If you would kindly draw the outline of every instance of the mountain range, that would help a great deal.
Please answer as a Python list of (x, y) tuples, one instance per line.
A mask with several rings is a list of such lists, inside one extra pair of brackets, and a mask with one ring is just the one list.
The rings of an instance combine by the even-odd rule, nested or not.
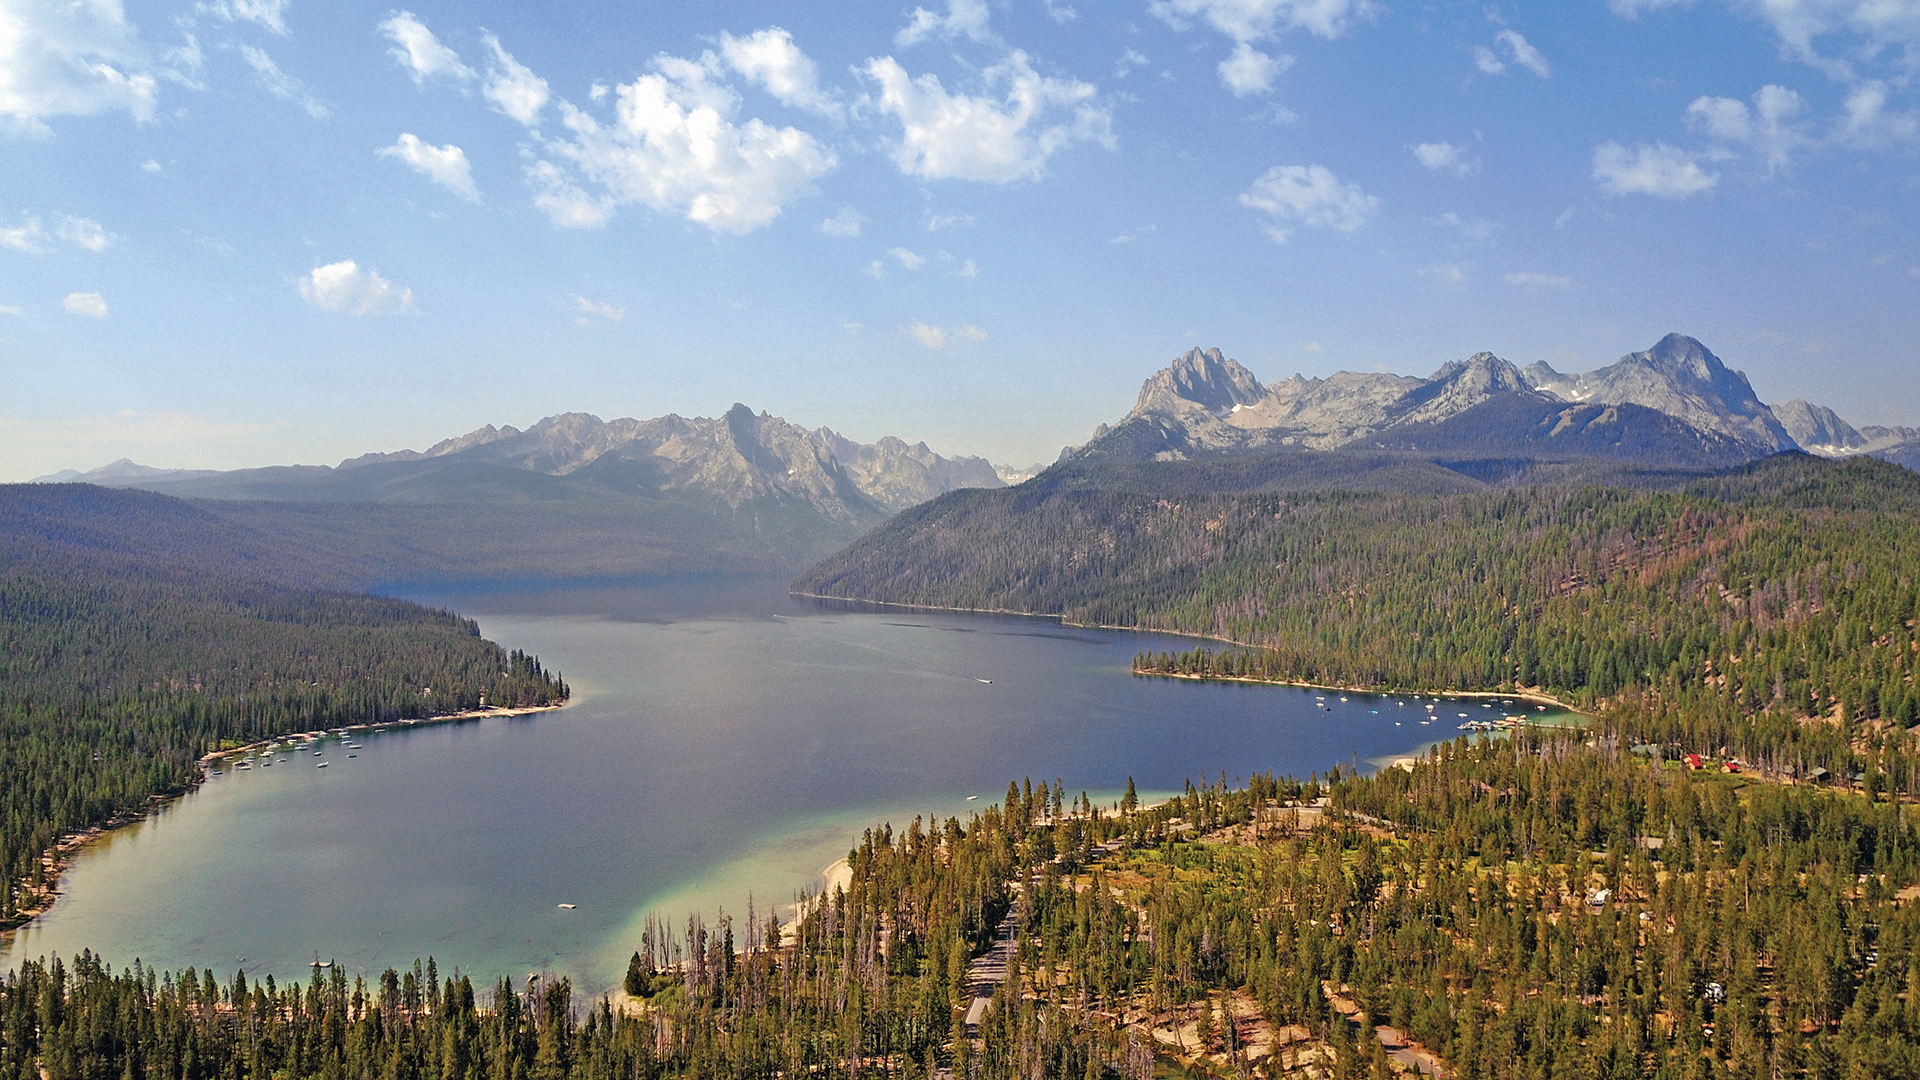
[(1799, 448), (1829, 458), (1869, 453), (1913, 467), (1920, 463), (1920, 431), (1909, 428), (1853, 428), (1827, 408), (1795, 400), (1773, 409), (1760, 400), (1744, 374), (1729, 368), (1698, 340), (1676, 333), (1599, 370), (1569, 376), (1540, 361), (1523, 369), (1487, 351), (1446, 364), (1426, 378), (1394, 374), (1341, 372), (1320, 379), (1297, 374), (1267, 386), (1220, 350), (1195, 348), (1145, 381), (1133, 410), (1113, 427), (1101, 426), (1087, 444), (1064, 452), (1060, 464), (1239, 457), (1292, 450), (1495, 457), (1536, 465), (1580, 461), (1608, 461), (1662, 469), (1712, 470)]
[(608, 577), (657, 573), (789, 572), (840, 547), (893, 513), (955, 488), (1005, 486), (989, 461), (975, 457), (947, 457), (891, 436), (863, 445), (825, 428), (807, 429), (737, 403), (718, 418), (601, 419), (581, 412), (551, 416), (523, 430), (490, 425), (425, 449), (364, 454), (333, 466), (303, 465), (224, 471), (154, 469), (123, 460), (94, 471), (57, 473), (39, 480), (146, 490), (189, 500), (222, 520), (313, 553), (315, 581), (362, 587), (445, 580)]

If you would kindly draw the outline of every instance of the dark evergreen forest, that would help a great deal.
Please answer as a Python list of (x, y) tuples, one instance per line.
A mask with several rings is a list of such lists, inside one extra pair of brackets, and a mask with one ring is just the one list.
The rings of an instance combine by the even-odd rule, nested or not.
[(1615, 734), (1683, 750), (1743, 758), (1780, 775), (1832, 774), (1920, 793), (1920, 760), (1908, 730), (1920, 714), (1920, 638), (1913, 625), (1920, 602), (1920, 475), (1879, 460), (1828, 462), (1791, 454), (1667, 492), (1605, 487), (1536, 487), (1444, 496), (1317, 492), (1206, 493), (1183, 497), (1089, 490), (957, 492), (903, 514), (794, 582), (796, 591), (851, 600), (1058, 615), (1069, 623), (1173, 631), (1254, 647), (1141, 656), (1136, 670), (1401, 690), (1539, 690), (1586, 711), (1611, 706)]
[(298, 554), (162, 496), (64, 485), (0, 488), (0, 878), (0, 925), (11, 924), (44, 899), (45, 855), (60, 837), (145, 808), (153, 799), (180, 792), (197, 779), (197, 759), (212, 750), (294, 732), (435, 716), (478, 707), (551, 704), (564, 700), (567, 686), (532, 657), (482, 640), (473, 621), (406, 602), (314, 587)]

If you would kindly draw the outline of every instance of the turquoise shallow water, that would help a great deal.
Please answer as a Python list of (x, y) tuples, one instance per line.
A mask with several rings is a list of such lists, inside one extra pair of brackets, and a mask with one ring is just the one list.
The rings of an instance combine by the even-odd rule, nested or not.
[[(0, 968), (26, 957), (93, 949), (113, 963), (301, 977), (317, 957), (365, 974), (428, 956), (484, 980), (541, 970), (571, 974), (588, 991), (615, 983), (650, 911), (672, 918), (789, 904), (873, 824), (965, 815), (1000, 799), (1010, 779), (1065, 780), (1069, 790), (1111, 803), (1132, 776), (1143, 794), (1178, 790), (1187, 779), (1312, 771), (1388, 759), (1458, 732), (1409, 699), (1133, 677), (1127, 669), (1138, 650), (1192, 647), (1186, 639), (1073, 629), (1037, 619), (830, 610), (785, 596), (783, 582), (751, 581), (440, 593), (415, 597), (478, 617), (489, 639), (534, 652), (571, 682), (576, 700), (560, 712), (408, 728), (329, 742), (266, 768), (226, 772), (154, 817), (91, 846), (73, 861), (54, 911), (7, 940)], [(1447, 702), (1441, 716), (1485, 710)]]

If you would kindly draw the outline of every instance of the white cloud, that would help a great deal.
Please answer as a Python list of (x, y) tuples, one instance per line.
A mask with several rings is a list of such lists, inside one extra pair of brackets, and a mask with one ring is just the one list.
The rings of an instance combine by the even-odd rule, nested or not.
[(1885, 107), (1889, 96), (1888, 83), (1877, 80), (1868, 80), (1853, 89), (1844, 102), (1845, 114), (1837, 126), (1835, 138), (1843, 144), (1859, 148), (1877, 148), (1888, 144), (1912, 141), (1920, 130), (1920, 123), (1914, 112), (1888, 112)]
[(1566, 276), (1528, 272), (1511, 272), (1504, 275), (1504, 279), (1508, 284), (1529, 288), (1552, 288), (1563, 289), (1571, 286), (1571, 278)]
[(218, 0), (213, 3), (199, 3), (194, 6), (197, 13), (214, 15), (228, 21), (250, 21), (278, 35), (285, 36), (289, 34), (285, 21), (285, 13), (289, 0)]
[(916, 6), (910, 23), (896, 34), (895, 41), (900, 48), (907, 48), (935, 36), (947, 40), (961, 35), (977, 42), (988, 42), (994, 40), (989, 25), (989, 11), (985, 0), (948, 0), (947, 13), (943, 16)]
[[(1542, 79), (1551, 79), (1551, 67), (1541, 52), (1521, 34), (1509, 28), (1503, 28), (1495, 34), (1495, 41), (1505, 48), (1512, 62), (1530, 71)], [(1492, 49), (1484, 45), (1475, 45), (1472, 51), (1476, 67), (1485, 74), (1494, 75), (1504, 74), (1509, 66)]]
[(1186, 29), (1190, 20), (1203, 20), (1238, 43), (1270, 38), (1277, 30), (1300, 28), (1327, 39), (1339, 37), (1356, 22), (1375, 18), (1379, 8), (1369, 0), (1153, 0), (1148, 11), (1180, 31)]
[(1751, 151), (1763, 157), (1770, 172), (1789, 163), (1794, 152), (1810, 145), (1812, 140), (1797, 119), (1807, 110), (1807, 102), (1794, 90), (1771, 84), (1761, 88), (1754, 96), (1754, 108), (1750, 110), (1744, 102), (1728, 98), (1702, 96), (1691, 103), (1685, 113), (1686, 123), (1718, 142)]
[(975, 279), (978, 275), (978, 269), (975, 260), (969, 258), (964, 260), (961, 266), (954, 272), (956, 276), (965, 279)]
[(436, 146), (424, 142), (410, 133), (402, 133), (396, 144), (376, 151), (378, 156), (397, 159), (464, 199), (477, 204), (482, 200), (472, 178), (470, 165), (462, 149), (454, 145)]
[(39, 218), (28, 215), (19, 226), (0, 226), (0, 248), (6, 248), (31, 254), (37, 254), (46, 250), (45, 243), (46, 237)]
[(1034, 71), (1025, 52), (1013, 50), (1006, 59), (981, 73), (989, 94), (978, 96), (947, 92), (933, 73), (913, 79), (890, 57), (869, 60), (863, 72), (881, 88), (877, 106), (900, 121), (904, 132), (892, 155), (902, 173), (927, 179), (966, 179), (999, 184), (1041, 177), (1050, 155), (1074, 143), (1091, 141), (1112, 148), (1111, 111), (1099, 102), (1095, 86), (1075, 80), (1046, 78)]
[(476, 78), (476, 72), (461, 61), (457, 54), (443, 43), (411, 12), (402, 11), (393, 14), (378, 24), (379, 29), (396, 45), (389, 52), (408, 72), (417, 85), (431, 79), (445, 79), (458, 83), (467, 83)]
[(72, 292), (63, 299), (63, 308), (69, 313), (103, 320), (108, 314), (108, 307), (100, 292)]
[(816, 64), (796, 46), (788, 32), (778, 27), (769, 27), (741, 39), (723, 32), (720, 39), (721, 55), (732, 69), (765, 89), (783, 104), (812, 111), (837, 119), (844, 115), (844, 107), (820, 88)]
[(1419, 271), (1420, 276), (1431, 278), (1444, 287), (1457, 290), (1463, 287), (1470, 267), (1462, 264), (1439, 264)]
[(1502, 29), (1496, 35), (1496, 40), (1507, 47), (1513, 62), (1527, 69), (1542, 79), (1551, 78), (1551, 67), (1541, 53), (1521, 34), (1511, 29)]
[(40, 136), (49, 133), (44, 119), (64, 115), (89, 115), (124, 109), (139, 123), (151, 119), (157, 99), (155, 76), (149, 72), (149, 56), (134, 27), (126, 20), (120, 0), (9, 0), (0, 7), (0, 117), (8, 117), (19, 131)]
[[(1725, 6), (1737, 14), (1755, 18), (1773, 30), (1783, 56), (1806, 64), (1846, 83), (1861, 79), (1857, 66), (1887, 60), (1909, 75), (1920, 57), (1920, 7), (1911, 0), (1724, 0)], [(1610, 0), (1612, 11), (1631, 19), (1648, 12), (1689, 4), (1693, 0)], [(1830, 54), (1820, 51), (1823, 40), (1835, 47)]]
[(1117, 235), (1109, 239), (1108, 244), (1113, 245), (1119, 245), (1131, 243), (1144, 236), (1157, 231), (1157, 224), (1149, 223), (1131, 231)]
[(887, 275), (886, 269), (884, 263), (879, 260), (874, 260), (864, 268), (862, 272), (871, 277), (877, 280), (884, 279)]
[(865, 219), (855, 208), (849, 205), (844, 207), (834, 215), (822, 221), (819, 228), (822, 233), (839, 238), (851, 238), (859, 236)]
[[(104, 250), (116, 238), (95, 220), (67, 215), (61, 221), (53, 235), (76, 246), (96, 253)], [(45, 253), (51, 240), (38, 215), (26, 215), (18, 226), (0, 226), (0, 247), (32, 254)]]
[(576, 326), (587, 326), (595, 318), (614, 323), (622, 322), (626, 313), (624, 308), (614, 306), (607, 303), (595, 301), (576, 294), (575, 298), (578, 314), (575, 320)]
[(396, 286), (371, 270), (363, 271), (350, 259), (316, 268), (297, 282), (300, 295), (311, 305), (326, 311), (341, 311), (362, 315), (412, 313), (414, 309), (411, 289)]
[(1063, 25), (1077, 18), (1077, 11), (1072, 7), (1065, 4), (1058, 3), (1054, 0), (1043, 0), (1046, 13), (1055, 22)]
[(58, 231), (59, 237), (77, 246), (96, 253), (104, 250), (115, 238), (96, 221), (80, 217), (68, 216), (63, 219)]
[(1245, 41), (1239, 41), (1229, 56), (1216, 67), (1222, 83), (1230, 89), (1236, 97), (1245, 97), (1269, 92), (1275, 79), (1293, 63), (1293, 57), (1285, 55), (1275, 57), (1257, 50)]
[(937, 351), (965, 342), (978, 342), (987, 340), (988, 335), (981, 327), (971, 324), (949, 329), (931, 325), (917, 321), (905, 331), (927, 349)]
[(609, 195), (593, 196), (576, 184), (562, 169), (549, 161), (537, 161), (525, 167), (527, 182), (538, 191), (533, 201), (536, 207), (546, 213), (555, 225), (573, 228), (599, 228), (611, 219), (618, 203)]
[(1594, 149), (1592, 176), (1607, 193), (1616, 195), (1647, 194), (1667, 198), (1683, 198), (1712, 189), (1717, 183), (1719, 175), (1704, 170), (1692, 156), (1666, 143), (1642, 144), (1631, 150), (1615, 142), (1610, 141)]
[(0, 305), (0, 315), (17, 316), (22, 314), (22, 310), (19, 307), (7, 305)]
[(923, 267), (926, 261), (925, 257), (919, 255), (903, 247), (896, 247), (888, 249), (888, 254), (892, 255), (900, 264), (903, 268), (909, 271), (918, 271)]
[(1130, 47), (1125, 49), (1120, 59), (1116, 62), (1113, 73), (1115, 78), (1125, 79), (1134, 68), (1148, 66), (1151, 61), (1142, 53)]
[(605, 190), (596, 198), (553, 163), (544, 160), (528, 168), (529, 179), (542, 191), (536, 202), (558, 224), (586, 228), (604, 223), (618, 204), (641, 203), (658, 211), (684, 214), (686, 219), (718, 231), (743, 234), (771, 223), (787, 205), (811, 191), (814, 180), (836, 166), (837, 157), (810, 134), (792, 127), (776, 128), (757, 118), (735, 122), (739, 98), (729, 87), (711, 81), (712, 70), (703, 63), (662, 55), (654, 59), (654, 71), (618, 88), (614, 122), (606, 124), (563, 101), (559, 109), (572, 138), (547, 141), (547, 150), (571, 163), (583, 178)]
[(929, 232), (937, 232), (956, 227), (970, 227), (976, 222), (973, 215), (965, 213), (955, 213), (942, 215), (930, 215), (926, 221), (926, 227)]
[(1270, 220), (1262, 226), (1275, 243), (1285, 243), (1293, 225), (1325, 227), (1345, 232), (1357, 229), (1377, 211), (1378, 199), (1354, 184), (1340, 182), (1332, 172), (1319, 165), (1305, 166), (1277, 166), (1269, 169), (1239, 198), (1240, 204), (1265, 213)]
[(1469, 158), (1463, 148), (1446, 141), (1431, 143), (1422, 143), (1412, 147), (1412, 152), (1421, 165), (1432, 171), (1448, 171), (1460, 176), (1469, 175), (1480, 167), (1479, 161)]
[(267, 53), (255, 47), (244, 45), (238, 49), (263, 86), (277, 97), (298, 105), (314, 119), (325, 119), (331, 114), (329, 108), (314, 97), (300, 80), (283, 72)]
[(156, 160), (152, 159), (148, 159), (141, 164), (142, 171), (149, 173), (158, 173), (163, 170), (161, 164)]
[(549, 86), (546, 81), (518, 62), (504, 49), (495, 35), (487, 34), (483, 39), (492, 54), (482, 92), (498, 111), (530, 128), (537, 126), (541, 112), (550, 98)]

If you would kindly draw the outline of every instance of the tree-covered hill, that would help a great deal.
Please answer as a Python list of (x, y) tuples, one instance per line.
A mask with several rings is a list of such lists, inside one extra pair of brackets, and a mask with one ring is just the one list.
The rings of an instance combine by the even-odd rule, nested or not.
[[(565, 699), (567, 687), (533, 658), (481, 639), (473, 621), (402, 601), (322, 588), (335, 572), (292, 547), (166, 496), (73, 485), (0, 487), (0, 876), (32, 892), (41, 882), (40, 855), (63, 834), (141, 807), (155, 794), (179, 791), (194, 779), (195, 760), (211, 749), (285, 733), (444, 714), (477, 707), (551, 704)], [(28, 894), (0, 887), (0, 922), (13, 922)]]
[(1260, 649), (1256, 656), (1143, 657), (1145, 670), (1231, 674), (1344, 686), (1473, 690), (1540, 689), (1587, 708), (1633, 703), (1632, 737), (1742, 754), (1803, 773), (1817, 766), (1843, 776), (1900, 758), (1900, 788), (1920, 790), (1907, 729), (1920, 714), (1914, 621), (1920, 601), (1920, 475), (1883, 462), (1784, 455), (1667, 492), (1608, 487), (1525, 487), (1450, 496), (1339, 492), (1141, 492), (1023, 487), (993, 492), (957, 492), (902, 514), (796, 580), (796, 592), (853, 600), (1056, 615), (1069, 622), (1203, 635)]

